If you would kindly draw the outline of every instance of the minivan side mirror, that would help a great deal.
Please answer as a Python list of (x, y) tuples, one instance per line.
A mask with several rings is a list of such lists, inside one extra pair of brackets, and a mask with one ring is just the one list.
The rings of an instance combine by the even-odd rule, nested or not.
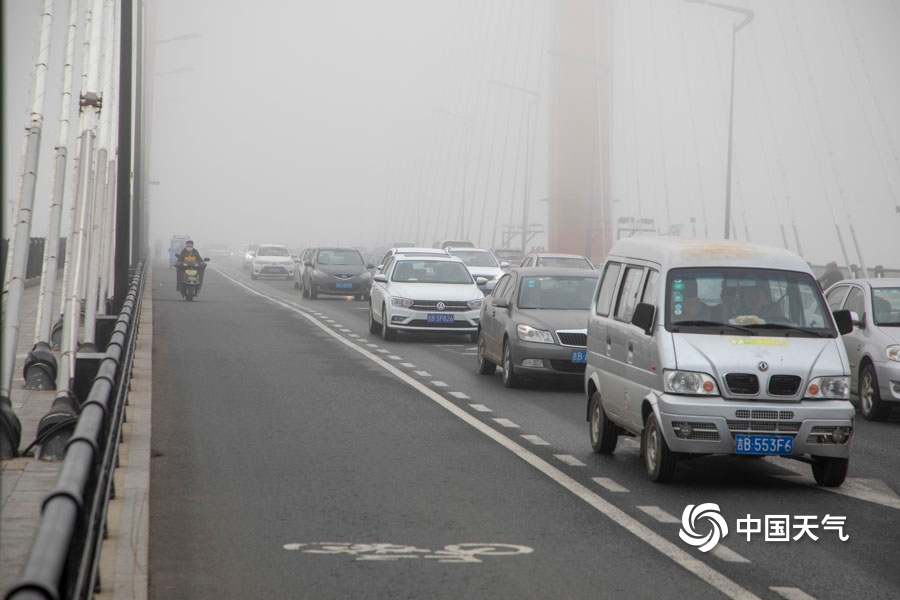
[(859, 316), (855, 313), (848, 310), (837, 310), (832, 313), (839, 332), (842, 335), (849, 333), (853, 330), (854, 323), (858, 323), (862, 328), (865, 324), (859, 323)]
[(632, 318), (631, 323), (632, 324), (639, 327), (649, 336), (652, 332), (652, 328), (655, 315), (655, 306), (651, 304), (641, 302), (636, 305)]

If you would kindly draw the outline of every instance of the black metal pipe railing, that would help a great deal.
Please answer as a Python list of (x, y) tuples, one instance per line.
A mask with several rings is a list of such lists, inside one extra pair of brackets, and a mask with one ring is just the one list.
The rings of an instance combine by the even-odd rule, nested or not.
[(44, 500), (41, 520), (28, 557), (18, 580), (7, 592), (4, 598), (10, 600), (89, 598), (95, 591), (99, 566), (100, 548), (105, 527), (109, 498), (114, 497), (113, 474), (118, 462), (118, 450), (131, 376), (145, 279), (144, 263), (140, 262), (136, 270), (106, 350), (81, 411), (73, 434), (67, 444), (65, 458), (56, 486)]

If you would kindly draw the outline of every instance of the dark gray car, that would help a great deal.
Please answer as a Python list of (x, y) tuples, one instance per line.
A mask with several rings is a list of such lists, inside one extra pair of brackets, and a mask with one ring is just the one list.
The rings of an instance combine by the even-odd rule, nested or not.
[(368, 299), (372, 283), (371, 271), (375, 266), (366, 263), (358, 249), (348, 247), (320, 247), (315, 249), (311, 257), (305, 261), (300, 284), (303, 297), (315, 299), (320, 294), (326, 295), (353, 296), (358, 300)]
[(503, 383), (508, 387), (516, 387), (524, 376), (559, 376), (582, 379), (585, 368), (588, 312), (598, 278), (596, 270), (542, 267), (512, 269), (501, 277), (491, 294), (485, 297), (479, 330), (477, 359), (479, 374), (492, 375), (499, 364), (503, 370)]

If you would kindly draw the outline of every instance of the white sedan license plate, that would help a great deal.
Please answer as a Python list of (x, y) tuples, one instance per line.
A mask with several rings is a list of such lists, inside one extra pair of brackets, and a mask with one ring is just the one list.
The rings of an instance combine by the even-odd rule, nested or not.
[(433, 314), (429, 313), (427, 316), (427, 322), (432, 323), (454, 323), (454, 314)]
[(792, 454), (793, 448), (793, 438), (788, 436), (758, 435), (737, 434), (735, 437), (735, 450), (737, 454), (778, 455), (784, 454), (787, 455)]

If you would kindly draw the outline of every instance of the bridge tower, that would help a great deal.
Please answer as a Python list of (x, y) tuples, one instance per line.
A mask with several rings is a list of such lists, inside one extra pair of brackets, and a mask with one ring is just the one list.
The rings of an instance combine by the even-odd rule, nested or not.
[(610, 87), (609, 32), (611, 5), (610, 0), (553, 0), (552, 5), (552, 25), (549, 57), (549, 145), (548, 251), (585, 254), (594, 261), (602, 261), (614, 240), (611, 209), (609, 171)]

